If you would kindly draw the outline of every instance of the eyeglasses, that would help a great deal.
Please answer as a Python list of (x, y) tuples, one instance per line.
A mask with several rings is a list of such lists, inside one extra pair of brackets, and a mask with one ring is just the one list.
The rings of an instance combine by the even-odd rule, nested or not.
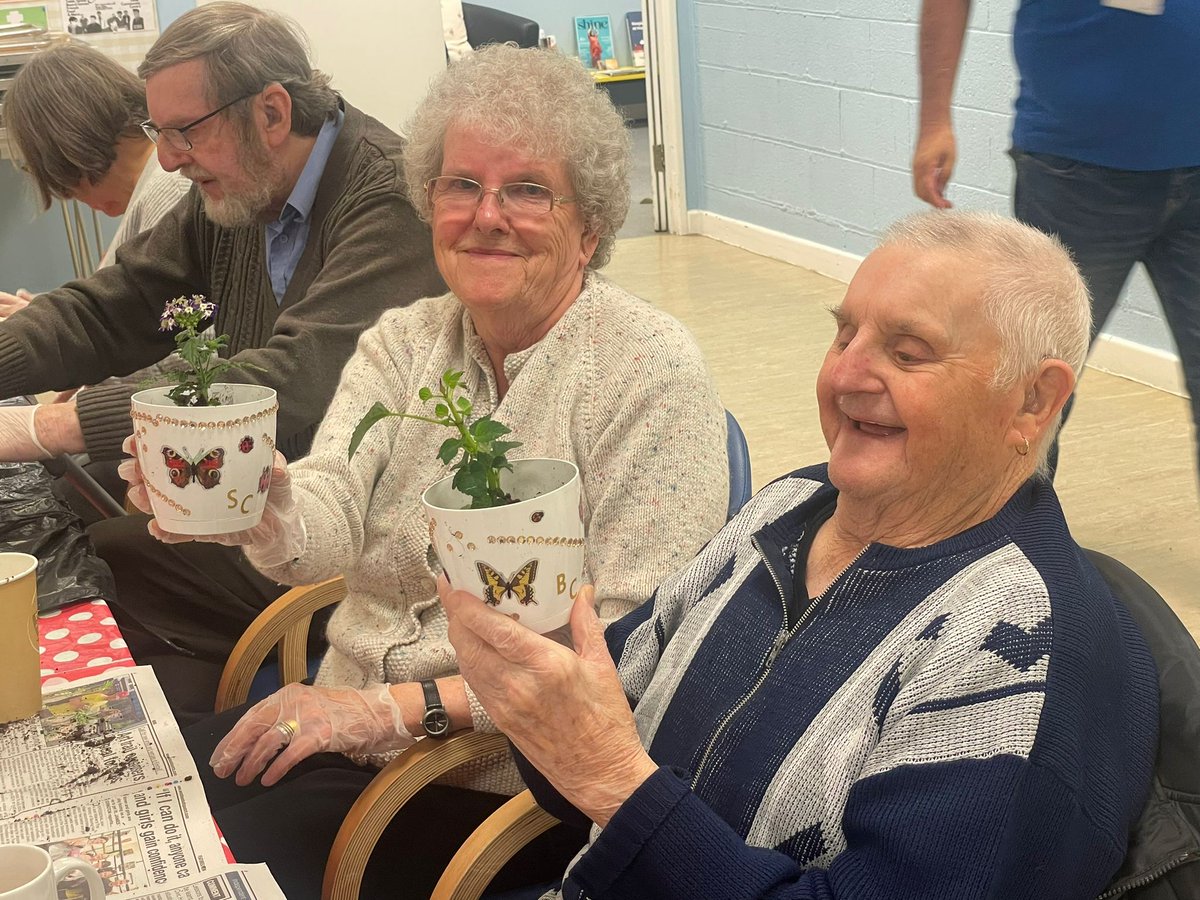
[(511, 217), (536, 217), (546, 215), (558, 204), (574, 202), (576, 198), (558, 195), (550, 188), (535, 183), (517, 182), (502, 185), (498, 188), (485, 188), (478, 182), (468, 178), (456, 176), (438, 176), (426, 182), (425, 187), (431, 203), (452, 211), (474, 211), (482, 201), (484, 194), (495, 194), (501, 208)]
[(261, 92), (259, 89), (232, 100), (219, 108), (185, 125), (177, 127), (162, 127), (155, 125), (150, 119), (140, 123), (140, 127), (151, 142), (157, 145), (160, 138), (164, 138), (169, 146), (179, 151), (190, 152), (194, 146), (192, 142), (187, 136), (186, 132), (212, 118), (232, 106)]

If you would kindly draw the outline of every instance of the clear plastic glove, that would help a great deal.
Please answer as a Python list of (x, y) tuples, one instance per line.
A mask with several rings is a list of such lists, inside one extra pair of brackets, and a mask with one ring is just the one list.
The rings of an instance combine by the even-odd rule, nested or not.
[[(292, 495), (286, 459), (279, 451), (275, 451), (271, 481), (263, 514), (258, 526), (243, 531), (212, 535), (182, 535), (164, 531), (152, 517), (147, 527), (152, 536), (164, 543), (198, 541), (218, 543), (227, 546), (245, 546), (247, 556), (255, 565), (266, 568), (282, 565), (301, 556), (306, 545), (306, 534), (302, 516)], [(118, 474), (129, 483), (127, 498), (140, 511), (152, 515), (150, 500), (136, 453), (134, 435), (125, 439), (122, 448), (131, 457), (122, 461), (118, 467)]]
[[(295, 765), (312, 754), (326, 751), (362, 754), (380, 753), (405, 749), (416, 742), (404, 726), (403, 712), (392, 696), (389, 685), (376, 684), (361, 690), (290, 684), (250, 709), (217, 746), (209, 762), (217, 777), (226, 778), (236, 770), (236, 782), (240, 787), (250, 784), (274, 757), (260, 780), (264, 786), (272, 786)], [(286, 738), (287, 729), (276, 727), (288, 722), (295, 732), (289, 743)]]
[(38, 406), (34, 405), (7, 407), (0, 409), (0, 461), (11, 462), (20, 462), (49, 459), (54, 456), (42, 445), (37, 436), (35, 422)]
[(27, 306), (30, 301), (34, 299), (35, 295), (28, 291), (23, 289), (19, 289), (13, 295), (0, 290), (0, 319), (4, 319)]

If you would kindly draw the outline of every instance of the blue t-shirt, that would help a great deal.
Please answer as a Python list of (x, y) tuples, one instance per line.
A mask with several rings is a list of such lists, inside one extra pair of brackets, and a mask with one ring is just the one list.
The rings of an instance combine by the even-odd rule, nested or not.
[(1200, 0), (1166, 0), (1163, 15), (1148, 15), (1102, 6), (1100, 0), (1022, 0), (1014, 26), (1014, 51), (1020, 75), (1020, 92), (1016, 105), (1013, 145), (1023, 150), (1047, 153), (1113, 168), (1144, 171), (1200, 166)]

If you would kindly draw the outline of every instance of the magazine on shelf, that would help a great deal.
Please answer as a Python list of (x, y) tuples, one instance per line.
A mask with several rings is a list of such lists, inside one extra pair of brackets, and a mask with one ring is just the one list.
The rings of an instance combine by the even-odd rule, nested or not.
[(613, 38), (610, 17), (605, 15), (575, 17), (576, 38), (579, 56), (585, 67), (596, 70), (610, 70), (618, 67)]
[(97, 868), (109, 896), (171, 900), (237, 897), (282, 900), (283, 896), (264, 867), (229, 867), (195, 765), (151, 668), (138, 667), (67, 684), (43, 693), (43, 708), (33, 717), (0, 726), (0, 843), (37, 843), (54, 858), (74, 857)]
[(645, 67), (645, 51), (643, 19), (641, 9), (625, 13), (626, 26), (632, 57), (632, 66), (637, 67)]

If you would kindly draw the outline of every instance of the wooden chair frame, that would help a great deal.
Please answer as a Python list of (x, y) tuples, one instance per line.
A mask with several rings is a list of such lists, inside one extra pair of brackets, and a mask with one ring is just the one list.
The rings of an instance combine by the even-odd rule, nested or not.
[(246, 702), (253, 679), (272, 649), (278, 646), (280, 687), (308, 678), (307, 651), (308, 634), (314, 613), (343, 599), (346, 595), (345, 581), (340, 577), (316, 584), (297, 587), (285, 593), (263, 610), (238, 641), (225, 665), (216, 696), (215, 711), (219, 713)]
[[(507, 750), (507, 739), (501, 733), (478, 733), (465, 729), (440, 742), (422, 740), (381, 769), (347, 814), (336, 837), (324, 873), (322, 900), (357, 900), (367, 863), (382, 833), (400, 808), (420, 789), (450, 771), (473, 759)], [(307, 643), (312, 617), (316, 612), (345, 598), (345, 581), (340, 577), (316, 584), (292, 588), (267, 607), (255, 620), (239, 640), (226, 663), (218, 689), (215, 710), (221, 712), (246, 702), (254, 677), (273, 648), (278, 646), (280, 687), (307, 678)]]
[(355, 802), (338, 831), (326, 865), (322, 888), (322, 900), (358, 900), (365, 867), (381, 835), (396, 814), (413, 795), (440, 776), (478, 757), (508, 750), (507, 738), (501, 733), (479, 733), (467, 730), (458, 732), (443, 741), (420, 740), (381, 770)]
[(531, 792), (527, 790), (512, 798), (488, 817), (467, 839), (453, 857), (435, 887), (431, 900), (478, 900), (495, 876), (518, 851), (531, 841), (557, 824), (559, 820), (538, 806)]

